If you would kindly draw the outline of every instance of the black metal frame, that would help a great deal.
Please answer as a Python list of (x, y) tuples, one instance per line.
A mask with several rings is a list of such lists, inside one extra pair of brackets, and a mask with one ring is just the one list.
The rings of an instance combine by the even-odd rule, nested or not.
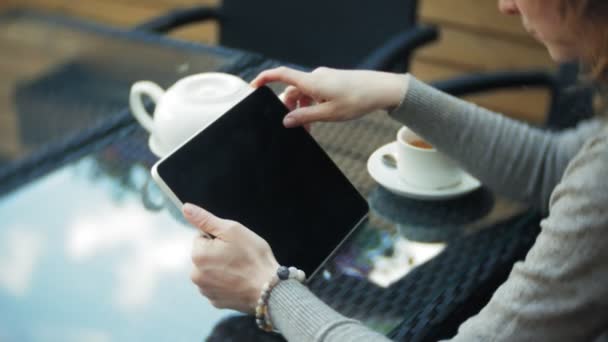
[(558, 91), (557, 81), (554, 75), (546, 71), (540, 70), (530, 70), (528, 71), (510, 71), (487, 73), (477, 73), (445, 80), (437, 81), (430, 83), (435, 87), (447, 93), (457, 96), (467, 95), (489, 91), (527, 86), (534, 87), (547, 87), (553, 94)]

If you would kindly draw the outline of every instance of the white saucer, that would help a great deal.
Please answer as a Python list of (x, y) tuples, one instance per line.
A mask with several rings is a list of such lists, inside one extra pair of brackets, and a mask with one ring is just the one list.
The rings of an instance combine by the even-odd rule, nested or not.
[(463, 195), (471, 192), (477, 189), (481, 186), (481, 182), (472, 176), (465, 172), (462, 181), (458, 184), (452, 187), (434, 190), (432, 189), (423, 189), (403, 182), (398, 176), (397, 169), (389, 167), (383, 163), (382, 158), (384, 154), (394, 153), (396, 146), (396, 142), (392, 142), (381, 147), (374, 151), (368, 160), (367, 165), (368, 171), (372, 178), (382, 186), (391, 192), (397, 195), (416, 199), (427, 200), (434, 200), (447, 199)]

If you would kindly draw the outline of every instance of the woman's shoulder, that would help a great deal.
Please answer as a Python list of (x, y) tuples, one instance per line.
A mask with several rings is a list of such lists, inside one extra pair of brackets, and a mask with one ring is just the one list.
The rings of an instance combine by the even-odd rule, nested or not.
[(565, 171), (564, 177), (567, 177), (583, 166), (587, 169), (592, 170), (597, 168), (598, 170), (608, 168), (608, 121), (602, 120), (596, 120), (599, 127), (596, 132), (587, 139), (580, 150), (571, 161)]
[(556, 203), (566, 195), (571, 199), (573, 198), (584, 199), (601, 203), (608, 204), (608, 122), (593, 135), (589, 137), (575, 156), (569, 163), (564, 173), (561, 181), (557, 186), (551, 197), (550, 206), (554, 207)]

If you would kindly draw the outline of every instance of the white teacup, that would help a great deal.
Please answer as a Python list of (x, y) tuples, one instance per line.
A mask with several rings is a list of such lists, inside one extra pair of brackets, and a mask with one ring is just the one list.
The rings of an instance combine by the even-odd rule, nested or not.
[[(165, 156), (193, 135), (214, 121), (249, 94), (253, 89), (243, 80), (233, 75), (222, 73), (203, 73), (193, 75), (180, 79), (166, 91), (156, 84), (149, 81), (140, 81), (133, 84), (130, 94), (130, 102), (131, 112), (144, 128), (150, 133), (149, 146), (152, 152), (159, 157)], [(149, 96), (156, 105), (153, 116), (145, 110), (142, 100), (142, 95)]]
[(463, 172), (455, 162), (431, 146), (423, 147), (417, 147), (411, 143), (422, 142), (426, 143), (423, 139), (407, 127), (403, 126), (397, 133), (397, 144), (396, 157), (398, 174), (401, 180), (411, 185), (424, 189), (440, 190), (458, 185), (462, 181)]

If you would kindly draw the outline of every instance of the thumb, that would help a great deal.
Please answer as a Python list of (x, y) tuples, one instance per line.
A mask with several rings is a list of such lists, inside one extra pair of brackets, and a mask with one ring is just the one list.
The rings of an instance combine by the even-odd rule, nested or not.
[(199, 207), (193, 204), (187, 203), (182, 207), (183, 214), (186, 220), (196, 227), (203, 233), (209, 234), (213, 237), (222, 238), (224, 230), (226, 229), (227, 223), (226, 221)]
[(324, 103), (316, 104), (311, 106), (298, 108), (289, 113), (284, 119), (283, 122), (284, 126), (288, 128), (304, 125), (320, 121), (339, 121), (339, 118), (332, 118), (332, 116), (335, 112), (335, 105), (331, 102), (322, 102)]

